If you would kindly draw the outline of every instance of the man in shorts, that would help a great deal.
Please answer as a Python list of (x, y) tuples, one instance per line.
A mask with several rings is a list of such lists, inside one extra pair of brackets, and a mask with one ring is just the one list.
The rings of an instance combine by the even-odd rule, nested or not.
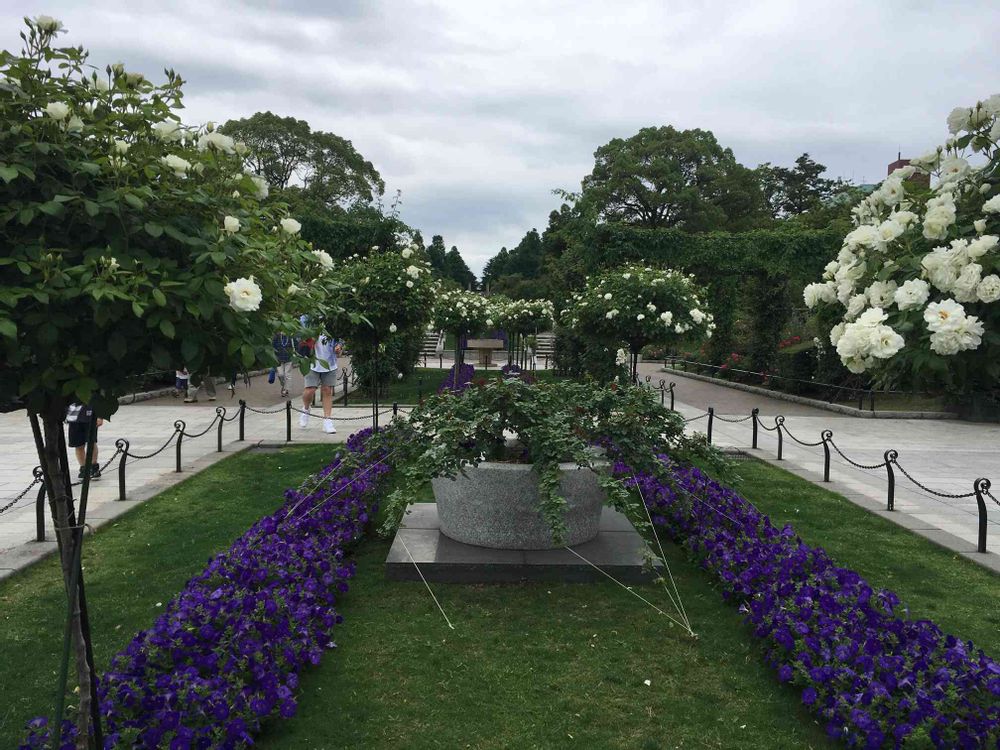
[[(89, 471), (91, 479), (100, 479), (101, 473), (98, 458), (98, 450), (96, 438), (96, 429), (92, 458), (93, 462), (90, 466), (86, 466), (86, 447), (91, 422), (94, 418), (93, 409), (87, 405), (73, 402), (68, 408), (66, 418), (68, 425), (68, 446), (75, 449), (75, 453), (79, 466), (78, 478), (82, 480)], [(97, 417), (96, 424), (98, 428), (103, 425), (103, 419)]]
[(341, 351), (341, 345), (327, 335), (322, 335), (315, 341), (314, 358), (309, 371), (304, 377), (303, 405), (304, 413), (300, 414), (299, 423), (303, 429), (308, 427), (311, 408), (317, 388), (321, 388), (321, 397), (324, 417), (323, 424), (323, 431), (328, 434), (336, 433), (332, 415), (333, 392), (336, 384), (337, 356)]

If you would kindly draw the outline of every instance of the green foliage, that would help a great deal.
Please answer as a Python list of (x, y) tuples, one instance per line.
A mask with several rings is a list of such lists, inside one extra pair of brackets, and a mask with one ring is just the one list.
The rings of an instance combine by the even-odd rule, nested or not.
[(275, 189), (289, 192), (285, 199), (296, 206), (305, 203), (328, 208), (345, 207), (357, 204), (369, 204), (384, 192), (384, 183), (375, 167), (358, 153), (350, 141), (332, 133), (313, 131), (307, 122), (289, 117), (283, 118), (268, 111), (256, 113), (248, 118), (227, 121), (219, 130), (248, 145), (245, 164), (252, 172), (263, 175)]
[(326, 250), (337, 260), (345, 260), (355, 255), (366, 257), (374, 247), (383, 248), (395, 247), (398, 235), (407, 233), (408, 228), (395, 217), (383, 215), (375, 206), (355, 206), (346, 211), (305, 209), (298, 217), (302, 223), (301, 236), (316, 247)]
[(598, 344), (576, 333), (573, 329), (563, 326), (557, 326), (554, 350), (555, 368), (562, 374), (581, 379), (589, 379), (602, 384), (606, 384), (617, 381), (626, 382), (628, 375), (627, 369), (616, 361), (616, 352), (607, 346)]
[(846, 191), (849, 186), (842, 180), (835, 180), (821, 177), (826, 170), (825, 166), (812, 160), (807, 152), (797, 158), (793, 168), (774, 166), (769, 163), (762, 164), (755, 170), (772, 216), (776, 219), (802, 215), (820, 209), (831, 202), (838, 195)]
[[(297, 329), (296, 312), (301, 306), (324, 314), (338, 304), (338, 288), (301, 238), (282, 203), (260, 204), (267, 183), (242, 171), (243, 145), (216, 131), (181, 126), (176, 111), (182, 107), (182, 79), (170, 70), (163, 85), (155, 85), (118, 64), (99, 71), (88, 65), (82, 48), (53, 48), (53, 36), (30, 27), (23, 54), (0, 53), (0, 70), (6, 82), (0, 90), (0, 243), (7, 249), (0, 261), (0, 402), (20, 395), (31, 409), (60, 419), (67, 400), (89, 401), (105, 416), (114, 412), (131, 376), (185, 364), (194, 371), (209, 368), (219, 372), (273, 360), (272, 334)], [(248, 290), (248, 296), (237, 296), (237, 287)]]
[(628, 139), (616, 138), (596, 150), (593, 173), (584, 178), (580, 198), (584, 210), (607, 222), (620, 222), (652, 229), (677, 227), (692, 232), (721, 229), (742, 230), (757, 226), (768, 219), (762, 194), (754, 173), (737, 162), (731, 150), (721, 146), (710, 131), (698, 129), (679, 131), (670, 126), (644, 128)]
[[(646, 457), (643, 467), (655, 465), (656, 452), (666, 450), (681, 459), (711, 454), (699, 439), (685, 437), (682, 416), (662, 406), (652, 392), (642, 387), (607, 387), (568, 381), (528, 384), (516, 378), (499, 378), (480, 382), (462, 392), (435, 395), (411, 413), (409, 419), (394, 421), (391, 431), (375, 439), (385, 440), (403, 479), (388, 498), (386, 531), (397, 524), (406, 506), (412, 502), (417, 490), (431, 477), (456, 477), (467, 465), (475, 466), (485, 460), (522, 460), (533, 465), (539, 479), (540, 510), (557, 541), (565, 534), (564, 499), (559, 494), (559, 463), (570, 462), (599, 471), (606, 462), (594, 451), (594, 444), (606, 439), (628, 457)], [(604, 482), (611, 502), (620, 505), (627, 502), (627, 494), (618, 482)], [(506, 435), (516, 435), (516, 445), (509, 446)]]

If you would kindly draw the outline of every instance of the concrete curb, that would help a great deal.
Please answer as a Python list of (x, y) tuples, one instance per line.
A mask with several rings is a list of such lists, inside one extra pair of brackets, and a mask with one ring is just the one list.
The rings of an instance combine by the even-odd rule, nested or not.
[(664, 368), (662, 372), (681, 377), (692, 379), (771, 398), (792, 402), (854, 417), (882, 419), (920, 419), (957, 420), (959, 415), (948, 412), (902, 411), (889, 411), (873, 412), (796, 395), (745, 384), (732, 382), (708, 376), (668, 368)]

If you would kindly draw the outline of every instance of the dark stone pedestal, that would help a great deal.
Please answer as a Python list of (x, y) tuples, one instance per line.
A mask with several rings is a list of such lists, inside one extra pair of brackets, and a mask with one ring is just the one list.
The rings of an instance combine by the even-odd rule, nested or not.
[[(414, 561), (429, 582), (459, 583), (505, 583), (525, 581), (569, 582), (585, 583), (609, 580), (601, 572), (564, 548), (533, 551), (504, 550), (468, 545), (453, 540), (440, 533), (436, 503), (414, 504), (398, 530), (385, 564), (386, 576), (389, 580), (420, 581)], [(627, 584), (651, 581), (655, 574), (643, 568), (644, 542), (627, 518), (615, 510), (605, 507), (602, 513), (600, 530), (596, 538), (571, 548), (581, 556), (615, 578)]]

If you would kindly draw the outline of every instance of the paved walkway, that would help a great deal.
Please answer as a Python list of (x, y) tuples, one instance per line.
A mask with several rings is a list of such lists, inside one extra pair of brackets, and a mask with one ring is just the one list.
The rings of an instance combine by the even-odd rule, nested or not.
[[(123, 437), (129, 441), (129, 453), (149, 455), (164, 445), (174, 431), (174, 420), (185, 419), (187, 434), (201, 433), (214, 420), (217, 406), (225, 407), (228, 419), (238, 413), (240, 397), (251, 407), (276, 413), (261, 414), (248, 409), (245, 420), (245, 442), (238, 442), (238, 419), (223, 426), (223, 452), (217, 453), (217, 430), (213, 427), (204, 436), (182, 440), (182, 473), (175, 473), (176, 450), (173, 443), (153, 458), (141, 460), (131, 458), (126, 461), (127, 500), (119, 503), (117, 472), (120, 459), (115, 458), (99, 481), (92, 483), (88, 509), (88, 523), (95, 527), (216, 461), (260, 442), (285, 442), (286, 418), (278, 384), (268, 384), (266, 376), (253, 377), (250, 389), (239, 383), (233, 398), (223, 384), (214, 403), (203, 399), (194, 404), (184, 404), (181, 399), (166, 397), (124, 406), (99, 430), (98, 459), (102, 465), (115, 455), (115, 439)], [(0, 579), (56, 548), (47, 504), (44, 514), (47, 542), (35, 542), (37, 485), (14, 507), (0, 515)], [(28, 421), (24, 411), (0, 414), (0, 433), (4, 439), (4, 451), (0, 463), (0, 508), (32, 482), (32, 469), (39, 463)], [(322, 432), (321, 409), (315, 408), (308, 428), (299, 428), (299, 415), (293, 411), (292, 442), (334, 443), (371, 424), (371, 407), (335, 407), (334, 414), (338, 434), (328, 435)], [(295, 374), (292, 394), (301, 394), (301, 375)], [(301, 408), (301, 400), (295, 395), (292, 406)]]
[[(687, 418), (696, 417), (714, 406), (713, 443), (748, 450), (752, 443), (752, 421), (733, 424), (722, 420), (747, 417), (753, 408), (759, 408), (762, 423), (773, 428), (775, 415), (784, 415), (787, 431), (804, 442), (818, 442), (823, 429), (831, 429), (835, 444), (856, 463), (871, 465), (883, 462), (885, 449), (893, 448), (899, 452), (898, 463), (924, 485), (942, 493), (961, 494), (971, 492), (975, 478), (986, 477), (1000, 490), (1000, 425), (962, 422), (955, 420), (885, 420), (854, 417), (686, 378), (676, 373), (664, 373), (652, 362), (640, 371), (651, 376), (654, 386), (662, 376), (675, 382), (675, 407)], [(897, 470), (895, 486), (895, 514), (885, 512), (888, 481), (886, 469), (862, 470), (851, 465), (834, 451), (831, 463), (831, 485), (824, 485), (909, 527), (932, 533), (935, 529), (957, 538), (953, 547), (962, 552), (974, 550), (978, 534), (978, 512), (975, 498), (954, 499), (940, 498), (919, 489)], [(784, 468), (817, 481), (822, 479), (824, 456), (822, 446), (804, 447), (785, 436), (783, 443)], [(1000, 552), (1000, 507), (987, 497), (987, 549), (994, 553)], [(776, 458), (777, 434), (760, 428), (756, 456)], [(706, 432), (707, 420), (701, 418), (688, 424), (691, 431)], [(945, 536), (926, 533), (927, 537), (948, 542)], [(998, 555), (991, 554), (991, 567), (997, 568)]]

